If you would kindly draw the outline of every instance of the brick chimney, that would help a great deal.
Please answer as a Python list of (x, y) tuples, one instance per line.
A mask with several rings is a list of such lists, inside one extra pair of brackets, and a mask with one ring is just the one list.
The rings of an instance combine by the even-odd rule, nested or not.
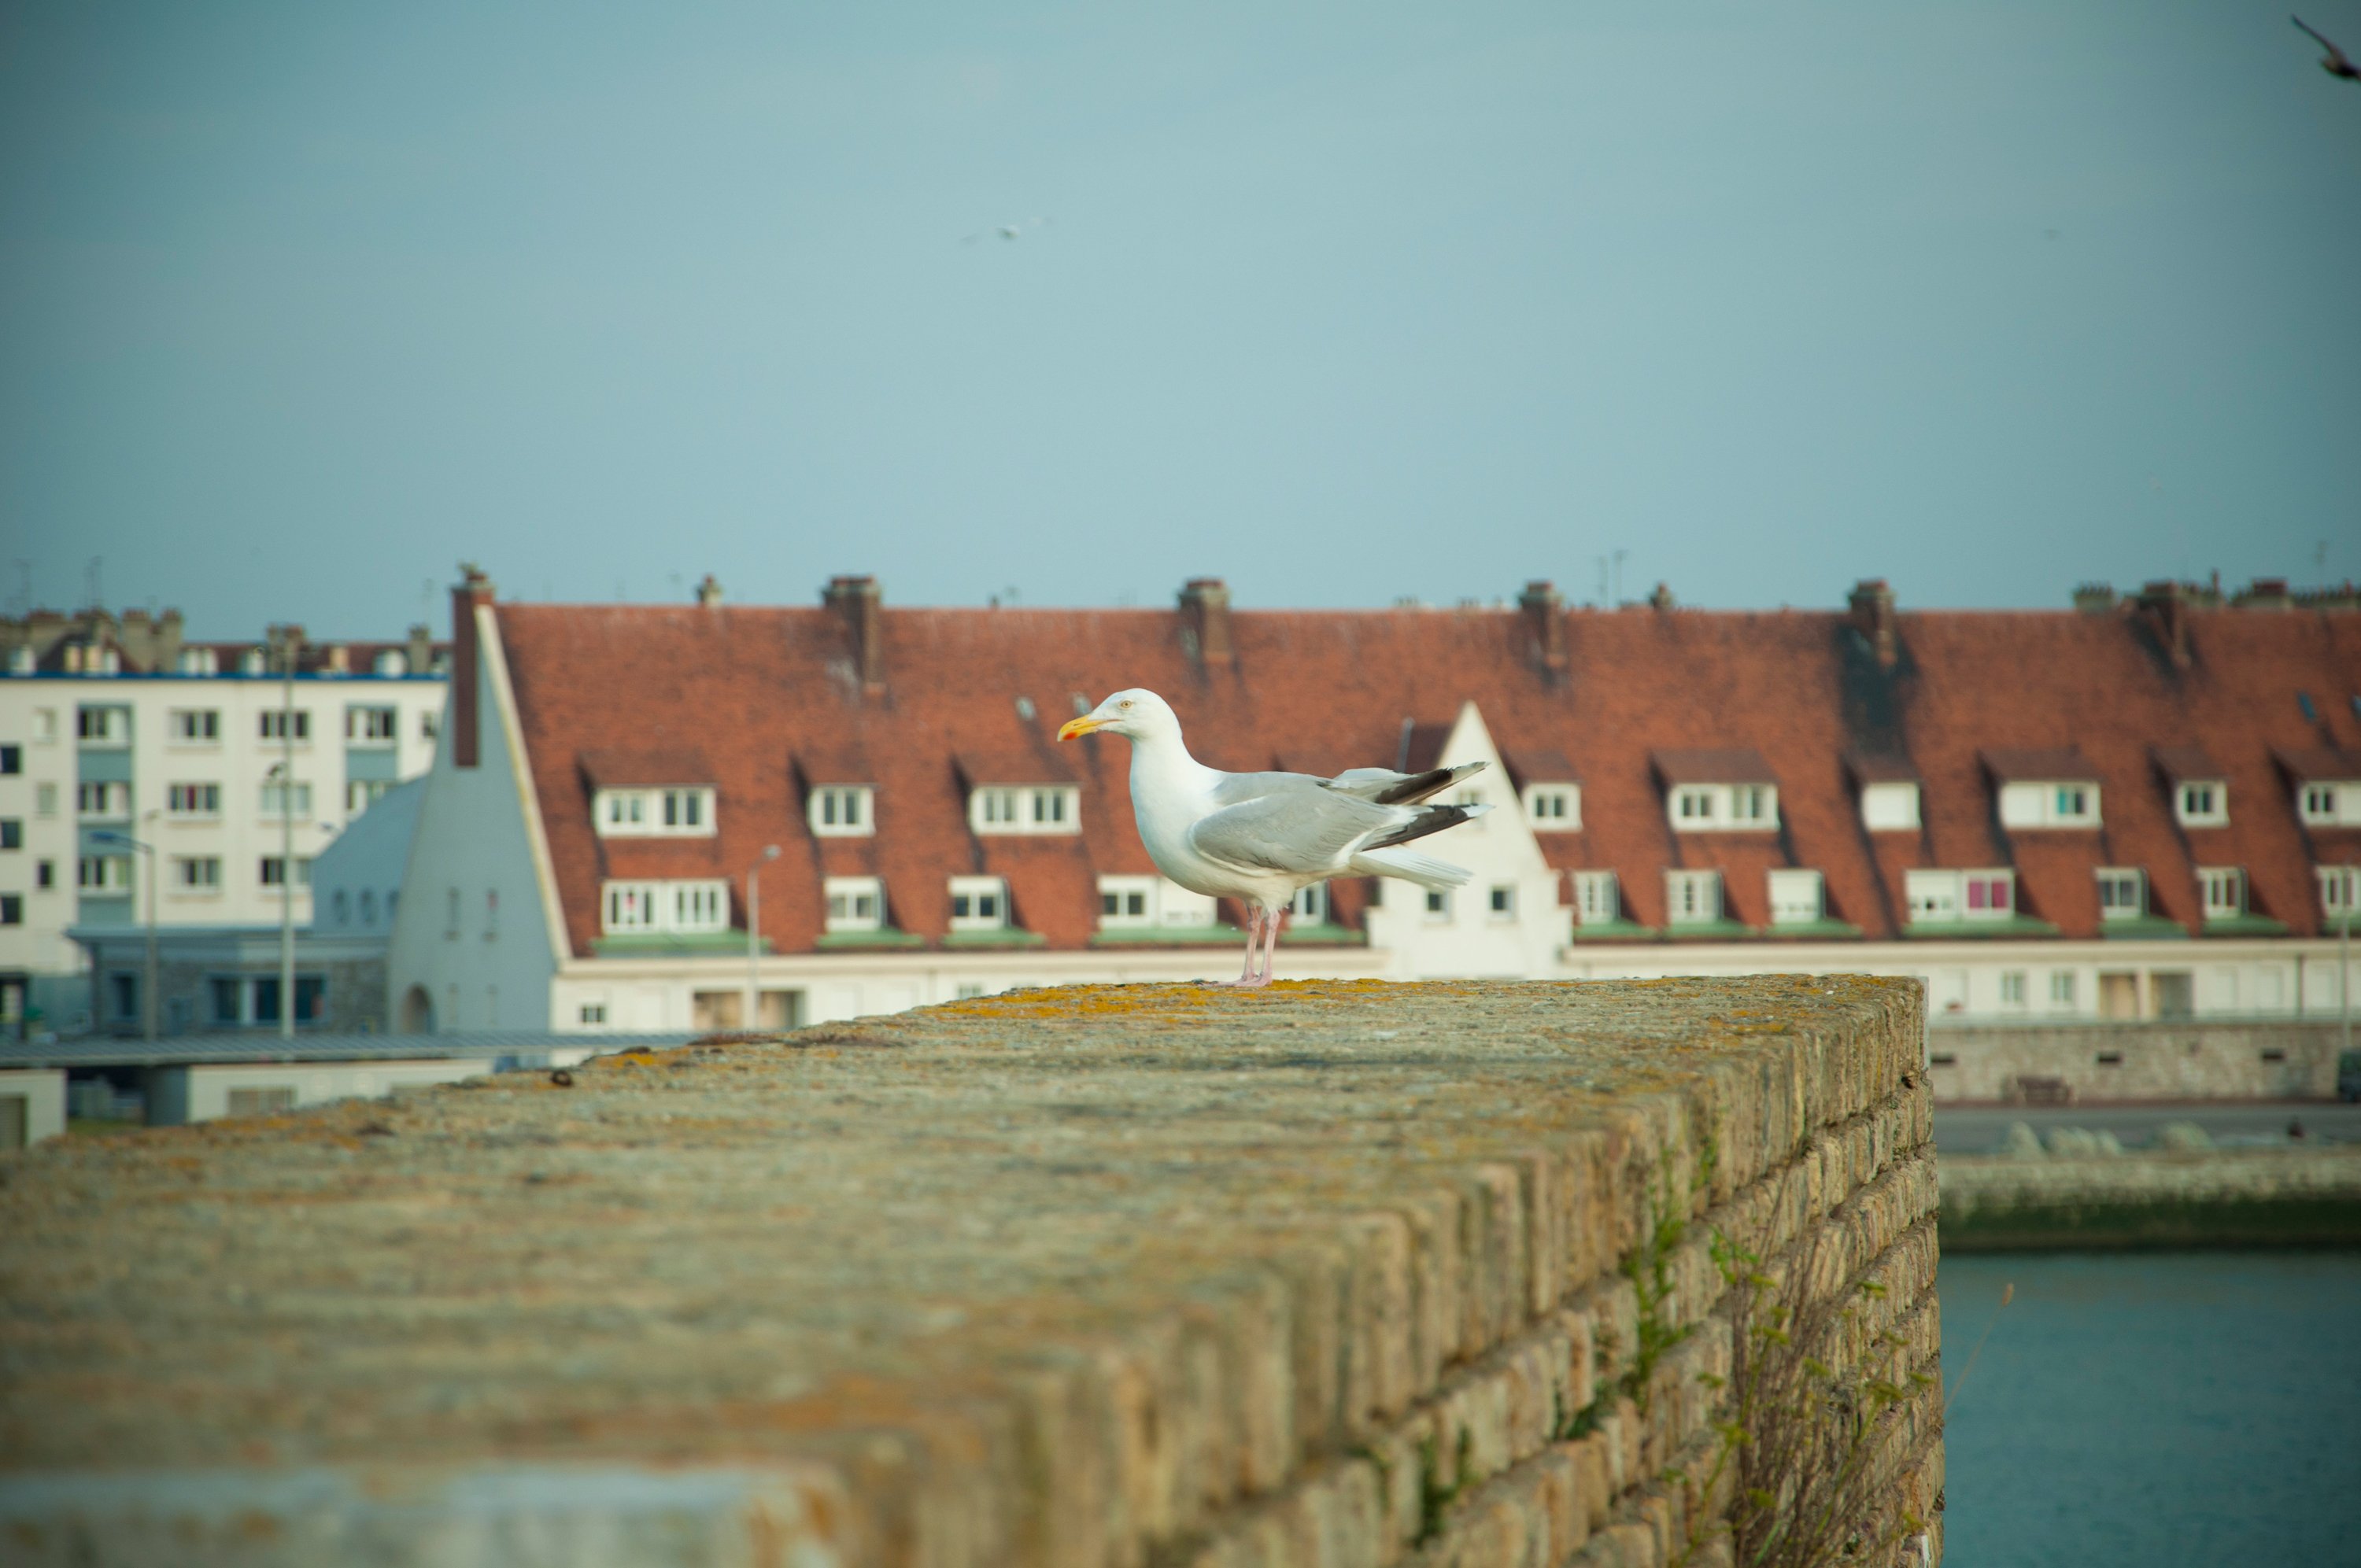
[(882, 594), (874, 576), (864, 575), (833, 576), (824, 593), (823, 603), (843, 624), (863, 692), (871, 696), (883, 695), (886, 684), (882, 642)]
[(2110, 584), (2100, 582), (2087, 582), (2077, 586), (2072, 594), (2072, 605), (2078, 612), (2095, 615), (2112, 613), (2116, 607), (2117, 596)]
[(1232, 665), (1235, 659), (1228, 591), (1221, 578), (1205, 577), (1188, 580), (1179, 598), (1183, 650), (1203, 668)]
[(478, 648), (476, 610), (493, 604), (497, 587), (474, 564), (462, 564), (463, 581), (452, 589), (453, 655), (449, 705), (453, 734), (453, 759), (456, 767), (472, 769), (478, 765), (479, 750), (478, 686)]
[(1518, 600), (1530, 661), (1540, 673), (1553, 680), (1563, 675), (1569, 665), (1563, 603), (1552, 582), (1545, 580), (1529, 580)]
[(2194, 659), (2191, 638), (2191, 592), (2179, 582), (2165, 580), (2146, 583), (2135, 602), (2136, 612), (2176, 668), (2188, 669)]
[(1869, 645), (1880, 666), (1890, 669), (1898, 662), (1899, 651), (1894, 597), (1885, 579), (1864, 579), (1858, 581), (1849, 598), (1850, 623)]

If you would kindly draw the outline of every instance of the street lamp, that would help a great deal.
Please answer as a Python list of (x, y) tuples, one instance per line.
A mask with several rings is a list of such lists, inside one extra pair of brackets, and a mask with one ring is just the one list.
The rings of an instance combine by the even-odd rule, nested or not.
[(760, 857), (747, 871), (747, 938), (748, 972), (742, 1026), (751, 1031), (758, 1027), (759, 1009), (759, 874), (763, 865), (778, 858), (782, 851), (778, 844), (765, 846)]
[(282, 760), (270, 770), (280, 779), (281, 813), (281, 900), (279, 1027), (281, 1038), (291, 1040), (294, 1030), (294, 950), (292, 914), (295, 869), (292, 849), (295, 784), (293, 764), (294, 722), (292, 701), (295, 667), (301, 645), (300, 629), (291, 625), (271, 629), (280, 657), (282, 684), (281, 727)]
[(146, 941), (145, 975), (142, 990), (142, 1012), (144, 1041), (152, 1048), (157, 1039), (159, 963), (156, 903), (156, 850), (153, 845), (125, 833), (108, 829), (93, 829), (88, 836), (92, 842), (131, 849), (145, 854), (148, 858), (144, 878), (146, 899)]

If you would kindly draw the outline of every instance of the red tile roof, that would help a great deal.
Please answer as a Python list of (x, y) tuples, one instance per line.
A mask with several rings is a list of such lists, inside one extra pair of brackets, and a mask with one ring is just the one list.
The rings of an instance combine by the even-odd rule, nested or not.
[(1653, 752), (1651, 759), (1657, 773), (1667, 784), (1776, 784), (1778, 779), (1762, 752), (1751, 748), (1721, 747), (1716, 748), (1664, 750)]
[(2281, 765), (2291, 777), (2301, 782), (2361, 780), (2361, 751), (2333, 748), (2278, 748), (2276, 754)]
[(702, 752), (692, 748), (668, 751), (639, 751), (601, 750), (580, 752), (581, 769), (593, 789), (637, 788), (667, 785), (708, 785), (717, 783), (717, 775)]
[(1985, 768), (1995, 780), (2004, 783), (2024, 782), (2084, 781), (2097, 777), (2095, 772), (2078, 747), (2062, 747), (2019, 749), (1985, 749), (1981, 754)]
[(2157, 767), (2167, 780), (2176, 784), (2188, 781), (2207, 782), (2222, 780), (2226, 776), (2226, 771), (2203, 746), (2159, 746), (2151, 751)]
[(1905, 756), (1871, 753), (1855, 750), (1847, 751), (1845, 761), (1846, 768), (1857, 784), (1882, 783), (1916, 783), (1918, 778), (1917, 767)]
[[(2255, 909), (2309, 935), (2321, 928), (2312, 866), (2361, 846), (2361, 833), (2302, 828), (2281, 765), (2312, 769), (2324, 746), (2360, 777), (2361, 727), (2343, 703), (2306, 718), (2297, 691), (2361, 691), (2361, 613), (2191, 609), (2186, 668), (2167, 658), (2129, 613), (1903, 612), (1889, 663), (1838, 613), (1567, 610), (1564, 668), (1541, 663), (1521, 611), (1231, 612), (1234, 660), (1207, 668), (1190, 655), (1171, 610), (881, 609), (882, 687), (867, 690), (851, 661), (845, 620), (820, 608), (503, 606), (497, 609), (574, 950), (590, 951), (603, 877), (741, 876), (768, 842), (787, 851), (764, 875), (763, 931), (781, 950), (809, 949), (822, 927), (822, 876), (882, 876), (895, 926), (932, 939), (947, 929), (947, 876), (973, 871), (1007, 876), (1018, 921), (1059, 948), (1085, 945), (1095, 929), (1094, 876), (1151, 872), (1130, 817), (1126, 742), (1098, 735), (1059, 748), (1051, 737), (1073, 705), (1135, 684), (1162, 692), (1180, 712), (1197, 756), (1230, 769), (1400, 765), (1441, 716), (1472, 699), (1503, 750), (1569, 751), (1584, 758), (1584, 828), (1537, 840), (1555, 866), (1617, 871), (1630, 919), (1662, 924), (1668, 867), (1721, 868), (1733, 918), (1767, 921), (1763, 872), (1791, 864), (1824, 872), (1830, 914), (1882, 938), (1900, 930), (1908, 868), (2014, 866), (2023, 909), (2081, 937), (2099, 930), (2092, 870), (2105, 864), (2146, 867), (2160, 914), (2194, 924), (2197, 865), (2245, 866)], [(593, 832), (582, 758), (614, 750), (702, 751), (720, 794), (711, 839), (600, 840)], [(1744, 751), (1780, 784), (1781, 824), (1774, 835), (1675, 834), (1665, 817), (1654, 759), (1708, 749)], [(2004, 831), (1996, 824), (1986, 753), (2066, 752), (2103, 788), (2104, 824), (2095, 832)], [(1005, 773), (1012, 757), (1036, 764), (1008, 783), (1058, 782), (1053, 758), (1080, 787), (1081, 832), (1068, 837), (975, 838), (966, 827), (962, 768)], [(2228, 785), (2229, 826), (2181, 829), (2153, 756), (2158, 746), (2201, 746)], [(1922, 828), (1871, 834), (1861, 829), (1853, 784), (1862, 757), (1888, 760), (1922, 782)], [(814, 839), (805, 825), (803, 790), (818, 782), (875, 784), (875, 837)], [(1364, 890), (1334, 888), (1339, 918), (1357, 919)]]
[(1579, 782), (1581, 776), (1565, 752), (1552, 748), (1502, 748), (1502, 760), (1513, 784), (1520, 789), (1532, 783), (1556, 784)]

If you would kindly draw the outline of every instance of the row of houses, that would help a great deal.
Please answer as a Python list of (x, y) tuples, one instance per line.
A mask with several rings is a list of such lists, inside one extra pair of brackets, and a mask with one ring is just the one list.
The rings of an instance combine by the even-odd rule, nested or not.
[(1055, 741), (1057, 727), (1115, 687), (1147, 685), (1174, 703), (1198, 757), (1218, 767), (1312, 772), (1486, 762), (1465, 793), (1498, 809), (1426, 846), (1475, 873), (1453, 894), (1352, 879), (1305, 890), (1281, 954), (1280, 975), (1566, 977), (1836, 969), (1925, 976), (1938, 1010), (1980, 1017), (2295, 1016), (2343, 1004), (2337, 926), (2353, 912), (2361, 851), (2361, 619), (2354, 598), (2159, 584), (2127, 600), (2092, 589), (2061, 612), (1904, 612), (1883, 583), (1860, 584), (1842, 612), (1569, 609), (1542, 582), (1510, 603), (1367, 611), (1235, 611), (1220, 581), (1190, 582), (1171, 610), (893, 609), (870, 577), (836, 578), (814, 608), (728, 606), (710, 586), (690, 607), (506, 604), (476, 573), (455, 590), (450, 705), (424, 785), (388, 963), (393, 1026), (419, 1032), (536, 1028), (592, 1033), (773, 1025), (873, 1013), (1024, 984), (1231, 974), (1238, 914), (1159, 879), (1133, 829), (1123, 740)]

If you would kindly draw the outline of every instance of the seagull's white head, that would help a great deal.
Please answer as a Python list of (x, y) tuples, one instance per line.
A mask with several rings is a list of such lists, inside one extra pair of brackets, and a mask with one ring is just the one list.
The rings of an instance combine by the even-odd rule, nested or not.
[(1180, 721), (1170, 705), (1157, 694), (1142, 688), (1131, 688), (1112, 694), (1088, 714), (1067, 722), (1057, 734), (1060, 741), (1078, 736), (1101, 731), (1118, 733), (1136, 740), (1159, 737), (1179, 737), (1180, 730)]

